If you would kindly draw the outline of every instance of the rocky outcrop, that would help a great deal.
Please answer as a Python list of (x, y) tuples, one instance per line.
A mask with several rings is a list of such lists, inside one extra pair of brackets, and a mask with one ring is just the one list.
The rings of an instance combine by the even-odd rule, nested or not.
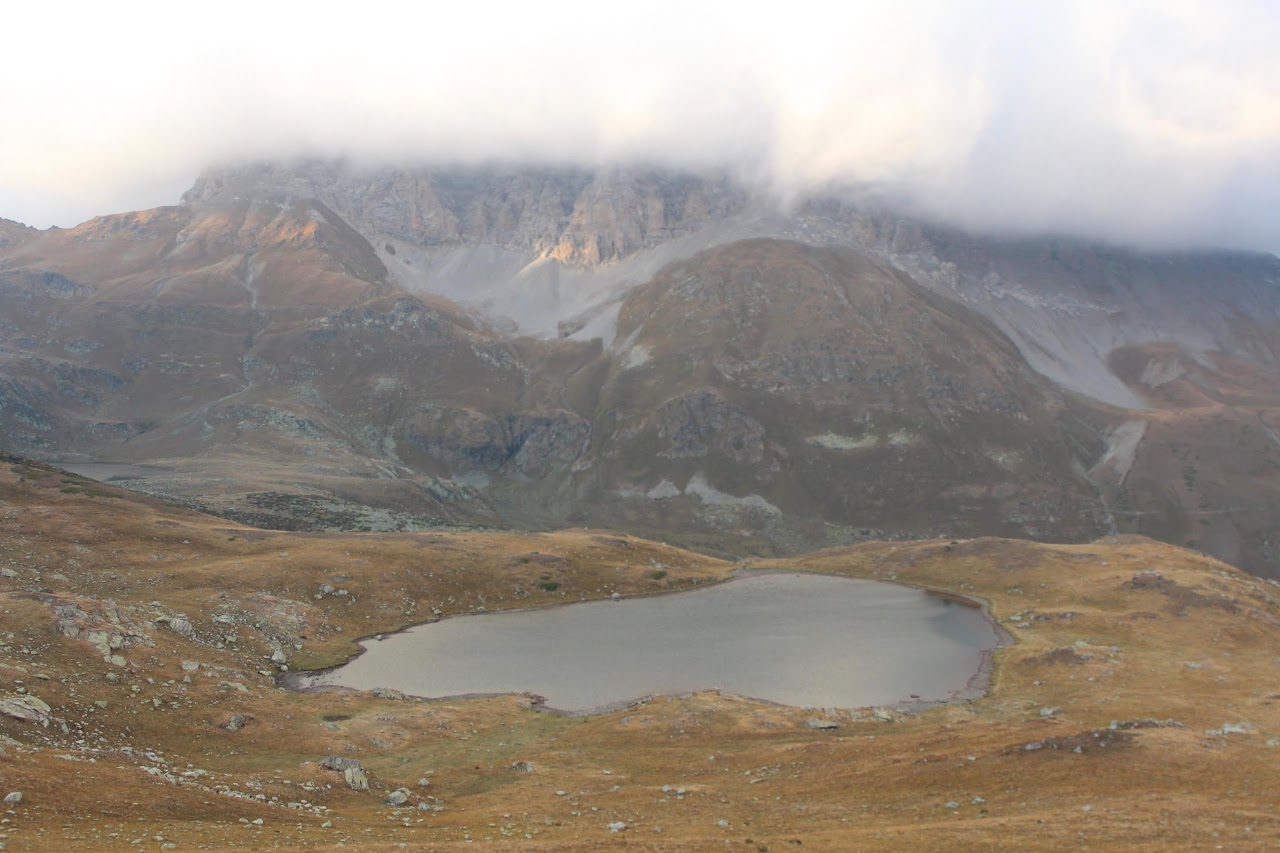
[(20, 269), (0, 272), (0, 299), (12, 298), (23, 299), (45, 298), (64, 300), (87, 296), (93, 292), (91, 288), (55, 271), (45, 270)]
[(713, 391), (700, 390), (681, 395), (663, 404), (654, 416), (657, 435), (669, 445), (660, 455), (676, 458), (697, 458), (705, 456), (713, 447), (737, 463), (759, 464), (765, 456), (765, 429), (758, 421), (733, 406)]
[(530, 477), (541, 477), (570, 465), (584, 453), (591, 431), (589, 422), (572, 412), (557, 409), (549, 412), (491, 416), (475, 410), (456, 407), (434, 406), (412, 419), (405, 434), (407, 440), (456, 473), (511, 471)]
[(118, 666), (126, 665), (120, 653), (124, 650), (139, 645), (153, 646), (152, 634), (143, 623), (113, 601), (39, 593), (28, 594), (50, 609), (54, 618), (54, 628), (61, 635), (90, 644), (101, 654), (104, 660)]

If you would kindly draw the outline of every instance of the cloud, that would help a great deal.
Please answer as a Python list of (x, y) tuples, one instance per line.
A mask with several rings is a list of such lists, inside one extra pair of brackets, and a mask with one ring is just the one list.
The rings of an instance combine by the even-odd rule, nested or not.
[(1124, 241), (1280, 247), (1280, 37), (1280, 13), (1268, 2), (938, 2), (791, 3), (754, 13), (730, 3), (418, 4), (228, 3), (211, 6), (136, 3), (25, 7), (9, 13), (8, 73), (0, 84), (0, 215), (40, 224), (68, 225), (96, 213), (171, 202), (208, 162), (265, 156), (344, 155), (370, 161), (521, 160), (592, 163), (642, 160), (695, 168), (727, 164), (789, 196), (832, 182), (871, 182), (905, 195), (929, 213), (983, 228), (1063, 230)]

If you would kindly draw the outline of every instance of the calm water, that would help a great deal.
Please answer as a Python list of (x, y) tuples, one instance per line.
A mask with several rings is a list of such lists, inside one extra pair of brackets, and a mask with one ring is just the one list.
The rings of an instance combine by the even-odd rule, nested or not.
[(998, 637), (978, 609), (898, 585), (809, 574), (768, 574), (745, 577), (691, 592), (451, 618), (364, 643), (367, 652), (346, 665), (323, 674), (299, 677), (294, 686), (390, 687), (423, 697), (522, 692), (541, 694), (550, 708), (578, 712), (657, 694), (673, 694), (716, 688), (735, 694), (796, 706), (848, 708), (905, 701), (914, 693), (924, 700), (944, 700), (963, 688), (980, 667), (983, 651), (996, 647)]
[(168, 473), (169, 469), (156, 466), (142, 465), (126, 463), (59, 463), (55, 464), (65, 470), (83, 477), (104, 482), (134, 479), (143, 479), (161, 474)]

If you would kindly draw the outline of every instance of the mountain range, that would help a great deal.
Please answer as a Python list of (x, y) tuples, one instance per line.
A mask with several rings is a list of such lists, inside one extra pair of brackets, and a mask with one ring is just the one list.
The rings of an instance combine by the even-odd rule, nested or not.
[(1127, 531), (1197, 548), (1260, 575), (1280, 577), (1274, 530), (1280, 525), (1280, 258), (1238, 252), (1141, 250), (1054, 236), (984, 236), (910, 217), (885, 202), (836, 190), (782, 207), (729, 176), (646, 169), (499, 166), (395, 168), (317, 161), (210, 168), (175, 206), (95, 218), (75, 228), (40, 231), (0, 220), (0, 441), (4, 450), (73, 467), (109, 463), (121, 483), (242, 521), (285, 529), (610, 526), (723, 555), (787, 553), (868, 539), (995, 535), (1072, 543)]

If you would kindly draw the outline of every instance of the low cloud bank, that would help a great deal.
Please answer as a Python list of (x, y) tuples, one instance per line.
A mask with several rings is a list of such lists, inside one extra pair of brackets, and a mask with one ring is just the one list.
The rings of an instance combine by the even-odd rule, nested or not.
[(35, 35), (14, 40), (7, 80), (0, 84), (0, 215), (39, 225), (71, 225), (91, 215), (172, 202), (207, 163), (242, 158), (344, 155), (365, 163), (519, 160), (589, 164), (642, 161), (695, 169), (724, 166), (786, 198), (835, 182), (876, 185), (906, 196), (924, 211), (974, 228), (1053, 231), (1156, 245), (1218, 245), (1275, 251), (1280, 239), (1280, 13), (1269, 3), (877, 3), (834, 12), (824, 4), (792, 3), (755, 18), (731, 4), (525, 4), (503, 11), (484, 5), (406, 14), (395, 3), (352, 6), (229, 3), (188, 11), (168, 5), (135, 4), (131, 16), (103, 6), (19, 10), (9, 31)]

